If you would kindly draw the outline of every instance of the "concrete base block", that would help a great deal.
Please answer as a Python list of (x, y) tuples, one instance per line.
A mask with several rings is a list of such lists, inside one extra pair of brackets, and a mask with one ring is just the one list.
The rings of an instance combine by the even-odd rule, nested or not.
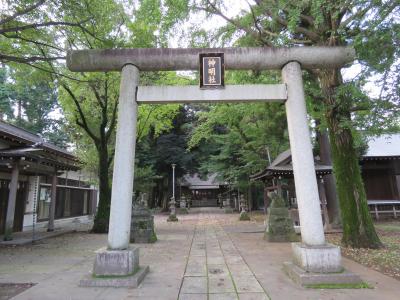
[(225, 213), (229, 214), (234, 213), (234, 209), (230, 207), (225, 207), (224, 210)]
[(125, 276), (133, 274), (137, 270), (139, 266), (139, 247), (129, 249), (125, 250), (108, 250), (102, 249), (96, 252), (96, 256), (94, 265), (93, 274), (96, 276)]
[(80, 281), (79, 286), (84, 287), (118, 287), (137, 288), (146, 275), (149, 271), (149, 266), (144, 266), (146, 267), (141, 267), (132, 275), (120, 277), (94, 277), (90, 275)]
[(319, 246), (310, 246), (300, 243), (292, 243), (293, 258), (293, 262), (302, 269), (308, 272), (321, 273), (332, 273), (344, 271), (341, 265), (341, 257), (340, 248), (331, 244), (327, 244)]
[(328, 284), (358, 284), (362, 283), (361, 278), (357, 275), (346, 270), (338, 273), (319, 273), (307, 272), (297, 266), (291, 262), (285, 262), (283, 268), (286, 274), (295, 282), (303, 286), (311, 285)]

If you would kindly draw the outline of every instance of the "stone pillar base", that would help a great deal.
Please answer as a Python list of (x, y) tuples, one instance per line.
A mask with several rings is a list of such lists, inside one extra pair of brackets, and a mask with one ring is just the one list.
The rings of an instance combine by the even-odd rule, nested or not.
[(333, 273), (342, 272), (343, 268), (341, 264), (341, 257), (340, 248), (331, 244), (327, 244), (319, 246), (310, 246), (300, 243), (292, 243), (293, 258), (293, 262), (302, 269), (307, 272), (324, 273)]
[(149, 271), (149, 265), (144, 267), (140, 267), (133, 275), (129, 276), (117, 277), (119, 276), (113, 277), (94, 277), (89, 275), (80, 280), (79, 286), (84, 287), (112, 287), (116, 288), (120, 287), (125, 288), (137, 288)]
[(94, 265), (93, 274), (95, 276), (125, 276), (133, 274), (139, 267), (139, 248), (135, 247), (130, 249), (124, 250), (101, 250), (97, 252)]
[(300, 268), (296, 265), (291, 262), (285, 262), (283, 265), (283, 269), (286, 274), (295, 282), (303, 286), (333, 285), (332, 286), (339, 285), (337, 286), (348, 285), (350, 289), (351, 286), (363, 283), (362, 279), (357, 275), (346, 270), (342, 272), (336, 273), (319, 273), (307, 272)]
[(309, 286), (325, 284), (330, 285), (337, 285), (339, 286), (344, 284), (349, 286), (361, 284), (362, 280), (359, 276), (344, 269), (341, 264), (341, 257), (340, 248), (331, 244), (327, 244), (319, 246), (310, 246), (300, 243), (292, 243), (293, 258), (293, 262), (284, 262), (284, 270), (292, 280), (301, 285), (305, 286)]
[(102, 249), (96, 252), (96, 256), (93, 273), (87, 275), (80, 281), (79, 286), (86, 287), (123, 287), (136, 288), (144, 278), (149, 271), (149, 266), (139, 267), (139, 248), (136, 248), (124, 250), (108, 250)]

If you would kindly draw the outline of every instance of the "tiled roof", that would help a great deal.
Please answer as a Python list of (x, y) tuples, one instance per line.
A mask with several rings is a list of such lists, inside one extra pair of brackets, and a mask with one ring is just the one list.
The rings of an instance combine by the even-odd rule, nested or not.
[(182, 182), (182, 186), (197, 187), (202, 187), (213, 188), (221, 186), (219, 185), (223, 185), (226, 183), (220, 182), (217, 178), (217, 174), (211, 174), (206, 177), (208, 178), (202, 179), (197, 173), (192, 175), (188, 174), (184, 175)]
[(33, 133), (13, 125), (0, 121), (0, 138), (7, 138), (15, 140), (27, 146), (37, 145), (37, 147), (49, 152), (51, 152), (57, 155), (65, 156), (71, 159), (75, 159), (75, 156), (66, 150), (59, 147), (50, 143), (43, 141), (41, 137)]
[[(268, 167), (261, 171), (257, 173), (250, 176), (251, 180), (257, 180), (263, 178), (284, 175), (293, 175), (293, 170), (291, 153), (290, 149), (289, 149), (279, 154), (276, 158)], [(314, 159), (314, 163), (316, 174), (320, 175), (332, 173), (332, 166), (328, 165), (321, 164), (317, 158)]]
[(376, 137), (371, 138), (368, 142), (368, 149), (367, 153), (363, 156), (364, 158), (373, 157), (387, 157), (400, 156), (400, 133), (396, 134), (386, 134)]

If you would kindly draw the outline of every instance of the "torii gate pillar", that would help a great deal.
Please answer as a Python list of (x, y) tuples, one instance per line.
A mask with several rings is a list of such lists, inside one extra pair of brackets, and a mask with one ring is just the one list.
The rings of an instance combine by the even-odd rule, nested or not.
[[(301, 231), (302, 243), (292, 243), (293, 257), (295, 264), (308, 272), (321, 272), (325, 273), (342, 271), (340, 248), (330, 244), (326, 244), (325, 239), (322, 221), (320, 203), (314, 165), (314, 158), (312, 150), (311, 138), (308, 125), (301, 66), (298, 62), (290, 62), (282, 68), (282, 75), (283, 81), (287, 86), (287, 101), (285, 103), (292, 160)], [(294, 268), (289, 263), (286, 268)]]
[(97, 252), (93, 270), (94, 277), (110, 277), (110, 279), (103, 279), (88, 278), (80, 281), (80, 286), (105, 286), (118, 287), (122, 286), (131, 287), (137, 287), (149, 270), (149, 266), (139, 267), (139, 247), (129, 247), (133, 189), (137, 118), (138, 109), (137, 98), (137, 91), (139, 79), (139, 69), (130, 63), (122, 67), (121, 76), (120, 91), (118, 107), (118, 121), (116, 133), (116, 139), (113, 176), (108, 239), (108, 248)]

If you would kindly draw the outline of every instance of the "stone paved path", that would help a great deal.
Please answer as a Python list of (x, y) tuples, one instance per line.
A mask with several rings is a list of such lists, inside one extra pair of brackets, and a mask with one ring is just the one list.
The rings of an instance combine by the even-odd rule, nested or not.
[[(306, 289), (295, 284), (282, 272), (282, 263), (291, 259), (290, 243), (269, 243), (263, 240), (263, 224), (252, 221), (238, 222), (238, 214), (224, 214), (223, 210), (216, 208), (192, 209), (188, 215), (178, 215), (180, 221), (171, 223), (166, 221), (167, 215), (155, 215), (155, 221), (158, 240), (155, 244), (137, 244), (140, 248), (140, 264), (150, 266), (150, 272), (137, 289), (115, 288), (88, 288), (78, 287), (79, 280), (89, 273), (93, 267), (94, 251), (106, 246), (107, 236), (103, 234), (76, 233), (41, 241), (34, 245), (0, 248), (0, 283), (35, 283), (35, 285), (16, 296), (12, 300), (115, 300), (137, 300), (224, 299), (320, 300), (345, 300), (349, 299), (376, 300), (400, 300), (400, 282), (347, 259), (343, 259), (344, 266), (359, 275), (374, 287), (373, 289), (335, 289)], [(0, 300), (2, 295), (0, 286)]]
[(199, 221), (196, 227), (192, 241), (183, 279), (179, 295), (179, 300), (215, 300), (219, 299), (223, 300), (238, 299), (268, 299), (264, 290), (238, 251), (228, 235), (223, 229), (216, 218), (209, 214), (200, 215)]

